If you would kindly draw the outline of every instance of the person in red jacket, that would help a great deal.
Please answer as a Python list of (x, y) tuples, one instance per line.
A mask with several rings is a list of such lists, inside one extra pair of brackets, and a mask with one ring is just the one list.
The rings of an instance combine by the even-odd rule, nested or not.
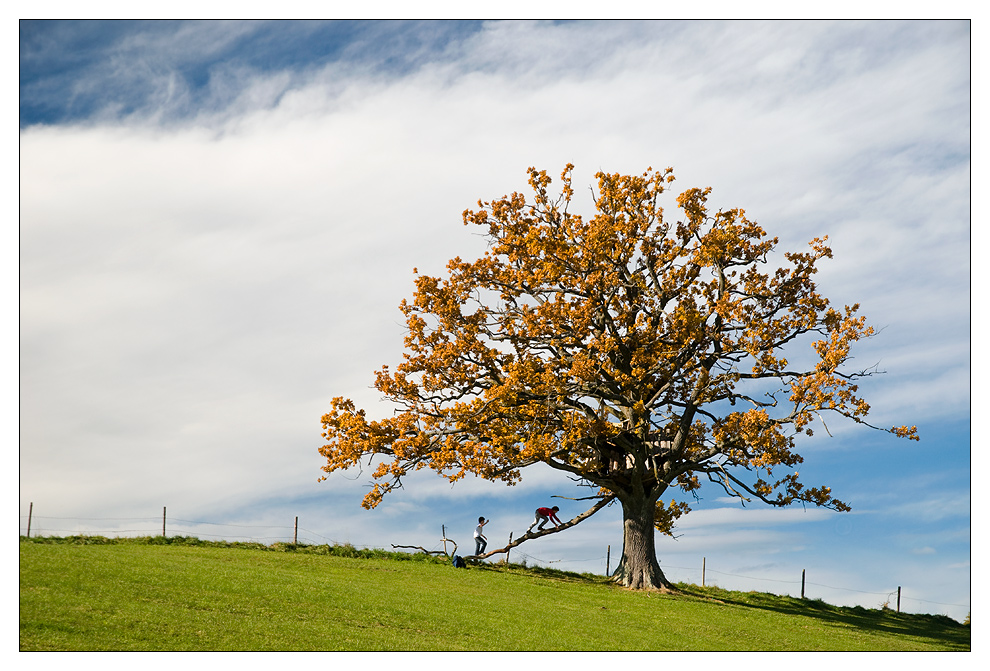
[(556, 528), (561, 523), (556, 514), (560, 509), (556, 506), (550, 508), (542, 507), (535, 510), (535, 519), (528, 529), (526, 533), (528, 533), (538, 524), (537, 531), (542, 530), (547, 521), (552, 521)]

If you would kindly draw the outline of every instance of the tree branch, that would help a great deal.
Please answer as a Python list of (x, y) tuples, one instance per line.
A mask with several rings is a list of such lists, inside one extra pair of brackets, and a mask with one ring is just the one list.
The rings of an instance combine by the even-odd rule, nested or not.
[(538, 531), (533, 533), (527, 532), (514, 541), (499, 549), (490, 551), (480, 555), (474, 555), (466, 556), (465, 559), (484, 559), (497, 554), (503, 554), (527, 541), (563, 531), (574, 526), (593, 515), (615, 499), (615, 495), (610, 495), (603, 498), (590, 509), (555, 528), (542, 531)]
[(392, 544), (391, 547), (395, 549), (403, 548), (404, 549), (418, 549), (424, 553), (433, 555), (434, 554), (446, 554), (446, 552), (442, 550), (437, 550), (431, 551), (427, 550), (421, 546), (412, 546), (400, 545)]

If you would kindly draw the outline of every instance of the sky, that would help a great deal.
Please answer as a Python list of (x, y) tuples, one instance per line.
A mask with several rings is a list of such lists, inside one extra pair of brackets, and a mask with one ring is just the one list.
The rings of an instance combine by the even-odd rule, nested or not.
[[(413, 269), (439, 276), (451, 257), (477, 258), (486, 241), (460, 220), (465, 209), (526, 187), (526, 169), (533, 165), (555, 176), (574, 163), (575, 212), (589, 214), (594, 173), (675, 168), (674, 192), (711, 185), (714, 208), (742, 208), (789, 251), (827, 234), (835, 255), (817, 274), (819, 290), (838, 306), (857, 303), (879, 333), (854, 351), (856, 364), (886, 371), (861, 385), (875, 426), (918, 425), (920, 443), (836, 421), (799, 448), (806, 485), (828, 484), (853, 512), (740, 505), (704, 486), (672, 538), (657, 536), (658, 558), (669, 579), (719, 586), (798, 595), (804, 570), (807, 596), (838, 605), (894, 606), (901, 587), (901, 610), (965, 618), (971, 609), (971, 27), (968, 21), (859, 22), (543, 21), (21, 21), (19, 38), (19, 221), (18, 482), (20, 530), (35, 535), (149, 535), (161, 533), (265, 542), (291, 540), (297, 525), (299, 542), (442, 548), (442, 531), (467, 555), (478, 515), (487, 517), (490, 550), (526, 530), (538, 505), (559, 505), (563, 520), (585, 511), (580, 492), (564, 475), (536, 465), (513, 487), (471, 478), (452, 484), (421, 472), (371, 512), (359, 505), (370, 483), (370, 468), (320, 477), (321, 418), (333, 396), (348, 396), (375, 418), (393, 410), (372, 387), (375, 369), (402, 361), (403, 320), (397, 305), (413, 294)], [(621, 510), (613, 505), (573, 529), (516, 547), (509, 559), (578, 572), (603, 573), (621, 557)]]

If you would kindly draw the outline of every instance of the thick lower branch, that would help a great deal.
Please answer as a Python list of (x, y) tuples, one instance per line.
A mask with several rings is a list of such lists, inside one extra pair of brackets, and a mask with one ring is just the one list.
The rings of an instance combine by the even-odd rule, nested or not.
[(474, 555), (466, 556), (465, 559), (484, 559), (497, 554), (503, 554), (526, 541), (556, 533), (572, 527), (593, 515), (615, 499), (615, 495), (608, 495), (597, 503), (590, 509), (568, 521), (552, 529), (547, 529), (542, 531), (530, 532), (525, 533), (521, 536), (504, 547), (499, 549), (490, 551), (480, 555)]

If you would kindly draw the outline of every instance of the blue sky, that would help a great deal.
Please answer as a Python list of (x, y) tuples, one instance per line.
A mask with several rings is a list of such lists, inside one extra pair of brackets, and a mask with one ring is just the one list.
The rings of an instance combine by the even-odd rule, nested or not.
[[(591, 207), (587, 192), (596, 171), (631, 172), (674, 166), (677, 190), (712, 185), (715, 207), (741, 207), (790, 250), (827, 233), (836, 257), (818, 273), (819, 289), (837, 305), (857, 303), (880, 333), (857, 350), (857, 361), (887, 371), (862, 385), (876, 425), (917, 424), (923, 440), (912, 444), (858, 426), (831, 425), (801, 449), (806, 484), (828, 483), (853, 513), (737, 505), (704, 488), (674, 539), (658, 539), (660, 564), (674, 581), (709, 582), (732, 588), (798, 594), (804, 568), (810, 597), (875, 608), (901, 585), (903, 610), (965, 616), (970, 610), (971, 535), (970, 448), (970, 26), (968, 22), (59, 22), (20, 23), (20, 202), (19, 503), (22, 533), (33, 501), (33, 533), (154, 533), (167, 506), (171, 532), (213, 537), (286, 538), (297, 515), (303, 541), (438, 547), (441, 527), (466, 548), (478, 514), (487, 516), (492, 547), (527, 528), (534, 507), (556, 502), (568, 518), (585, 508), (551, 495), (580, 496), (566, 477), (537, 466), (515, 488), (469, 479), (453, 486), (432, 476), (415, 477), (370, 513), (359, 506), (371, 471), (337, 474), (320, 484), (320, 419), (333, 395), (349, 396), (375, 416), (391, 412), (371, 386), (376, 368), (401, 361), (402, 319), (397, 304), (413, 292), (413, 268), (437, 275), (450, 257), (480, 255), (484, 241), (460, 223), (463, 209), (525, 187), (530, 164), (554, 174), (575, 163), (576, 210)], [(621, 551), (620, 511), (614, 506), (566, 533), (524, 544), (511, 557), (574, 571), (603, 572), (609, 546), (613, 568)]]

